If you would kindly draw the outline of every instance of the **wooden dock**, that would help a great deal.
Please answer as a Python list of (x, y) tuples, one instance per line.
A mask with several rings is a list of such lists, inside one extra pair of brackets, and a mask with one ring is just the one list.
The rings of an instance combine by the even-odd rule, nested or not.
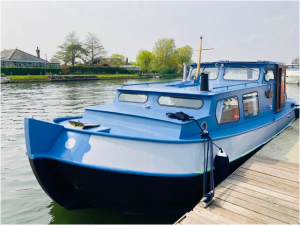
[(217, 187), (214, 200), (208, 208), (203, 208), (198, 205), (192, 210), (179, 219), (175, 224), (271, 224), (299, 224), (299, 119), (266, 145)]

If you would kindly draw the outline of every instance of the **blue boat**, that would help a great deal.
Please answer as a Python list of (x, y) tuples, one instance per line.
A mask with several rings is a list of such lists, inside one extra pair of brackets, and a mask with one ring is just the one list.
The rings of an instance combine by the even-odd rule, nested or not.
[[(266, 61), (246, 62), (218, 61), (191, 65), (188, 74), (185, 67), (183, 79), (179, 80), (124, 85), (116, 90), (115, 101), (111, 104), (87, 107), (83, 115), (75, 117), (56, 118), (50, 123), (30, 118), (25, 118), (25, 133), (27, 153), (32, 169), (39, 183), (49, 197), (66, 209), (80, 209), (97, 207), (129, 214), (149, 214), (156, 215), (181, 213), (191, 209), (208, 192), (208, 197), (213, 195), (213, 187), (228, 175), (229, 171), (288, 126), (300, 116), (296, 101), (287, 97), (285, 80), (286, 74), (286, 66), (279, 63)], [(225, 159), (224, 163), (215, 164), (217, 156)]]

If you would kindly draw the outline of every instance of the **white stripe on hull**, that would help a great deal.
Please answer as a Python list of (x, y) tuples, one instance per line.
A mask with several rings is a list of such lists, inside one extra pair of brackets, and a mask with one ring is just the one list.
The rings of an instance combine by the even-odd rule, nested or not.
[[(178, 174), (189, 174), (203, 171), (203, 143), (186, 143), (182, 144), (166, 143), (153, 142), (107, 137), (95, 135), (91, 135), (89, 142), (91, 149), (83, 157), (82, 162), (86, 164), (109, 167), (124, 170), (125, 173), (127, 170), (140, 172)], [(247, 133), (215, 141), (217, 145), (223, 148), (228, 155), (231, 161), (256, 148), (274, 136), (289, 124), (295, 118), (291, 114), (290, 118), (285, 117), (269, 125)], [(214, 155), (218, 153), (218, 148), (214, 147)]]

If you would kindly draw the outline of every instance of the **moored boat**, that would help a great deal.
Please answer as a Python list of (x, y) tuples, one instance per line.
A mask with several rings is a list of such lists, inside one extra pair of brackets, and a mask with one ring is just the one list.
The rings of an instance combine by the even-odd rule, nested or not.
[[(67, 209), (77, 209), (97, 207), (132, 214), (168, 214), (181, 213), (192, 208), (203, 197), (203, 193), (211, 190), (208, 184), (218, 183), (218, 168), (212, 161), (221, 152), (228, 158), (231, 166), (242, 160), (283, 130), (300, 115), (295, 100), (287, 98), (285, 80), (286, 68), (283, 64), (265, 61), (251, 62), (236, 62), (224, 61), (205, 63), (190, 64), (189, 74), (184, 71), (183, 80), (123, 85), (118, 89), (113, 104), (87, 107), (82, 116), (53, 119), (52, 123), (45, 122), (25, 117), (25, 132), (27, 155), (34, 173), (44, 191), (57, 203)], [(214, 178), (210, 176), (212, 171), (216, 172)], [(229, 168), (220, 168), (224, 171)]]
[(1, 83), (10, 83), (11, 82), (10, 78), (4, 77), (1, 76)]
[(290, 64), (292, 65), (287, 65), (286, 76), (286, 83), (293, 84), (298, 84), (299, 86), (300, 76), (299, 65), (297, 64)]

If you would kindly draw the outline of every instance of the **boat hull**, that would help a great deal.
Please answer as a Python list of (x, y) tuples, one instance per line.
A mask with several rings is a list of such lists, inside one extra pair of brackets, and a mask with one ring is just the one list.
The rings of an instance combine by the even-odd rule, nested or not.
[[(203, 175), (199, 175), (187, 177), (175, 177), (149, 176), (133, 174), (129, 174), (90, 168), (75, 165), (51, 159), (29, 159), (30, 164), (39, 183), (48, 196), (64, 208), (71, 210), (93, 208), (101, 208), (126, 214), (143, 215), (166, 215), (181, 214), (192, 209), (201, 199), (203, 191)], [(232, 172), (242, 164), (247, 159), (253, 155), (256, 151), (250, 152), (250, 154), (230, 163), (230, 172)], [(221, 180), (215, 180), (216, 186)]]
[[(80, 133), (74, 134), (61, 126), (30, 119), (26, 119), (25, 124), (25, 132), (27, 151), (32, 168), (37, 179), (44, 190), (53, 200), (66, 209), (77, 209), (97, 207), (129, 214), (167, 215), (185, 212), (193, 208), (201, 198), (203, 192), (202, 188), (203, 154), (203, 143), (189, 143), (181, 144), (153, 142), (149, 142), (138, 140), (130, 140), (101, 136), (89, 135)], [(295, 119), (296, 115), (293, 109), (274, 122), (248, 132), (215, 141), (217, 145), (222, 146), (229, 156), (230, 162), (230, 171), (232, 172), (248, 158), (255, 153), (257, 149), (285, 128)], [(74, 145), (70, 144), (69, 139), (74, 139)], [(214, 147), (214, 155), (219, 150)], [(118, 166), (113, 169), (113, 163)], [(221, 180), (216, 180), (216, 186)]]

